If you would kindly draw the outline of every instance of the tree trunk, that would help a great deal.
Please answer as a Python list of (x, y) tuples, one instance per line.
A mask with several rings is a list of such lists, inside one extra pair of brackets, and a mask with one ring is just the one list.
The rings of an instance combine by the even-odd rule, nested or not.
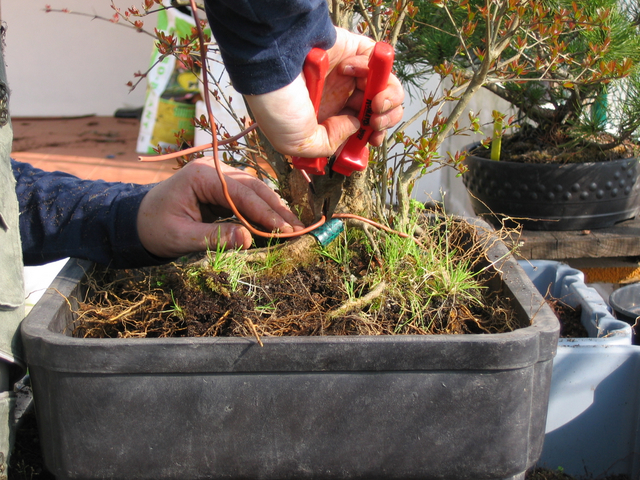
[[(353, 213), (370, 217), (373, 210), (373, 204), (371, 196), (368, 192), (366, 184), (366, 175), (362, 172), (354, 172), (351, 176), (346, 178), (344, 183), (342, 196), (336, 208), (336, 213)], [(302, 222), (306, 225), (312, 224), (316, 219), (311, 207), (311, 202), (309, 186), (303, 175), (294, 168), (286, 180), (287, 189), (281, 189), (281, 194), (293, 209), (299, 216)]]
[(367, 185), (365, 172), (354, 172), (351, 176), (346, 179), (344, 184), (342, 198), (335, 212), (341, 213), (353, 213), (370, 218), (373, 211), (373, 200)]

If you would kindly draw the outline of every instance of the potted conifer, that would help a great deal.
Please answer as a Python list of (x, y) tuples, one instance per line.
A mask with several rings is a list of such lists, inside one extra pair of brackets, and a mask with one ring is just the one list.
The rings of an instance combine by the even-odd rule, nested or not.
[[(480, 147), (472, 148), (460, 168), (475, 212), (498, 223), (510, 218), (528, 229), (568, 230), (604, 227), (635, 216), (638, 200), (636, 133), (639, 125), (639, 41), (636, 12), (631, 5), (614, 1), (560, 1), (543, 4), (538, 2), (423, 2), (418, 14), (422, 23), (412, 34), (402, 39), (400, 56), (408, 63), (447, 77), (451, 83), (446, 93), (459, 99), (450, 109), (449, 122), (456, 121), (469, 93), (483, 87), (511, 105), (508, 111), (493, 112), (493, 123)], [(477, 119), (471, 114), (472, 129), (481, 130)]]

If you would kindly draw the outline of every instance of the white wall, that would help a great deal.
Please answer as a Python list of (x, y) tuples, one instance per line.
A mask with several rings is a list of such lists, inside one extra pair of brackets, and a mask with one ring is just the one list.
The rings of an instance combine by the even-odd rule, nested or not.
[[(2, 0), (2, 19), (7, 25), (5, 59), (11, 91), (11, 115), (16, 116), (67, 116), (91, 114), (112, 116), (117, 108), (135, 108), (143, 106), (146, 86), (145, 81), (130, 94), (126, 83), (133, 79), (134, 72), (145, 71), (149, 64), (153, 43), (152, 37), (107, 22), (68, 14), (43, 12), (47, 3), (53, 8), (64, 8), (110, 18), (113, 14), (110, 0)], [(125, 0), (115, 0), (116, 5), (124, 9), (137, 3)], [(155, 17), (149, 17), (147, 25), (152, 30), (155, 25)]]

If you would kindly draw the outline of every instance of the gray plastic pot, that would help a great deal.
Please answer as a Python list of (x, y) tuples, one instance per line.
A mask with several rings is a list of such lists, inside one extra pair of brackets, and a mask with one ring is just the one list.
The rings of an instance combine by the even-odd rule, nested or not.
[(633, 344), (640, 345), (640, 333), (635, 326), (640, 315), (640, 285), (636, 283), (620, 287), (612, 292), (609, 297), (609, 303), (614, 310), (617, 318), (629, 324), (633, 331)]
[(489, 257), (504, 274), (491, 288), (500, 288), (513, 303), (524, 327), (507, 334), (483, 335), (318, 337), (263, 338), (264, 348), (250, 338), (81, 339), (68, 336), (74, 318), (65, 297), (73, 304), (82, 290), (82, 278), (90, 265), (72, 259), (23, 323), (22, 334), (32, 380), (38, 422), (46, 467), (59, 479), (311, 479), (398, 479), (402, 478), (477, 479), (524, 479), (524, 472), (536, 462), (542, 449), (553, 358), (556, 351), (559, 323), (525, 273), (503, 245), (495, 243)]

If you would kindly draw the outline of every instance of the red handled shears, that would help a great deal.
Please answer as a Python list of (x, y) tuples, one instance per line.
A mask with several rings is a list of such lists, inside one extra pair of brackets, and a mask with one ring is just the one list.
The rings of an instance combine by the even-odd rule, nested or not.
[[(327, 220), (331, 218), (341, 197), (345, 178), (355, 171), (363, 171), (367, 167), (369, 155), (367, 143), (373, 131), (369, 123), (372, 113), (371, 103), (375, 96), (386, 88), (393, 67), (394, 51), (392, 46), (384, 42), (377, 42), (368, 63), (369, 69), (364, 95), (364, 100), (358, 116), (361, 125), (358, 131), (349, 138), (336, 154), (329, 158), (315, 158), (293, 157), (292, 162), (294, 167), (302, 171), (309, 181), (312, 209), (317, 221), (323, 214)], [(303, 69), (306, 85), (317, 116), (329, 65), (327, 52), (321, 49), (313, 48), (307, 57)]]

